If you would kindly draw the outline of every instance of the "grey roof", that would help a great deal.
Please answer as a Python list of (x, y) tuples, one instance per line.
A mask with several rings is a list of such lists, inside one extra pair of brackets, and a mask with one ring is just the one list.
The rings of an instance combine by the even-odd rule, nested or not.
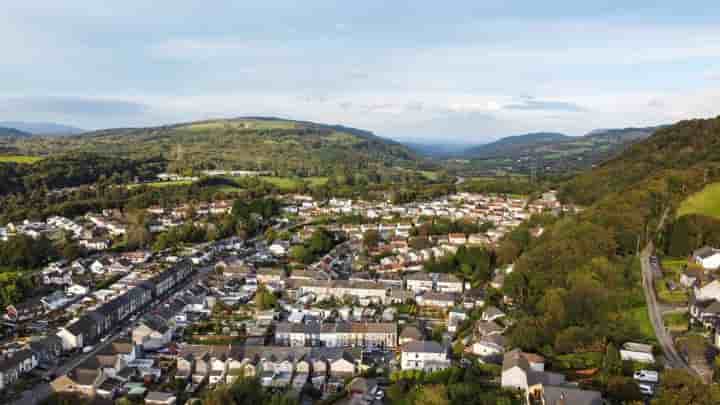
[(412, 325), (408, 325), (402, 329), (402, 331), (400, 335), (400, 338), (412, 339), (417, 340), (422, 340), (424, 339), (424, 335), (418, 327)]
[(693, 256), (695, 257), (702, 258), (706, 258), (711, 256), (717, 252), (717, 250), (713, 248), (708, 246), (704, 246), (704, 247), (698, 249), (693, 252)]
[(410, 352), (433, 353), (443, 353), (447, 351), (438, 343), (434, 341), (411, 341), (402, 346), (402, 352)]

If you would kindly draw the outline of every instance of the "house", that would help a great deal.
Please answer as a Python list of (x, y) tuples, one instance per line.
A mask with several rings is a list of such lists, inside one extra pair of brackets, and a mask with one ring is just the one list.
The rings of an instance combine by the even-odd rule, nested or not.
[(705, 278), (705, 272), (703, 268), (699, 266), (687, 266), (681, 274), (679, 282), (683, 286), (687, 288), (692, 288), (696, 286), (696, 284), (701, 284)]
[(49, 335), (44, 337), (32, 338), (31, 339), (29, 346), (36, 358), (38, 364), (49, 365), (55, 365), (63, 351), (62, 345), (62, 341), (57, 335)]
[(489, 335), (484, 335), (475, 342), (473, 344), (471, 348), (472, 353), (483, 358), (493, 358), (502, 355), (505, 351), (506, 339), (500, 334), (493, 334)]
[(425, 272), (418, 272), (409, 274), (405, 278), (406, 288), (416, 293), (427, 291), (432, 291), (434, 286), (434, 282), (432, 276)]
[(160, 349), (164, 347), (172, 341), (173, 331), (169, 324), (166, 320), (155, 315), (149, 314), (141, 319), (138, 325), (132, 331), (132, 341), (139, 345), (145, 350), (151, 351)]
[(503, 328), (494, 321), (479, 321), (476, 326), (479, 337), (480, 336), (500, 335), (504, 332), (504, 328)]
[(463, 282), (456, 275), (450, 274), (441, 273), (436, 275), (436, 290), (440, 292), (447, 293), (463, 293)]
[(453, 245), (462, 245), (466, 244), (467, 240), (466, 235), (461, 233), (452, 233), (448, 235), (448, 242)]
[(414, 341), (424, 341), (425, 337), (421, 330), (416, 326), (412, 325), (408, 325), (403, 328), (399, 338), (399, 345), (403, 346), (408, 343)]
[(716, 249), (711, 247), (706, 246), (693, 252), (692, 257), (694, 262), (700, 265), (705, 269), (712, 270), (717, 270), (720, 266), (720, 249)]
[(272, 254), (279, 257), (285, 256), (287, 254), (290, 247), (288, 242), (284, 241), (275, 241), (273, 244), (268, 247), (268, 251)]
[(494, 306), (488, 306), (483, 312), (481, 316), (481, 320), (488, 322), (503, 318), (507, 315), (506, 314)]
[(621, 359), (624, 360), (629, 360), (643, 363), (654, 364), (655, 362), (652, 345), (640, 344), (641, 343), (626, 342), (622, 347), (620, 351)]
[(5, 352), (0, 358), (0, 391), (15, 383), (21, 376), (33, 370), (38, 364), (38, 360), (34, 352), (28, 349), (23, 349), (16, 352)]
[(501, 378), (501, 386), (504, 388), (517, 389), (527, 393), (528, 389), (536, 384), (551, 385), (561, 385), (565, 384), (565, 377), (561, 374), (546, 372), (544, 370), (544, 358), (534, 354), (521, 352), (518, 348), (504, 354)]
[(401, 353), (401, 368), (404, 370), (416, 370), (433, 371), (442, 370), (450, 367), (450, 361), (447, 357), (447, 349), (442, 346), (438, 343), (433, 341), (411, 341), (402, 346)]
[(145, 405), (173, 405), (177, 402), (177, 398), (174, 394), (162, 392), (154, 391), (150, 391), (145, 398)]
[(332, 377), (345, 378), (356, 375), (358, 370), (357, 371), (356, 358), (349, 352), (344, 350), (339, 352), (335, 352), (327, 356), (327, 360), (330, 368), (329, 373)]
[(720, 300), (720, 280), (715, 280), (706, 285), (701, 287), (697, 286), (693, 289), (694, 296), (697, 301), (701, 301)]
[(428, 291), (417, 297), (417, 301), (418, 305), (428, 307), (433, 307), (445, 309), (451, 308), (455, 305), (456, 295), (451, 293), (444, 293), (438, 292)]

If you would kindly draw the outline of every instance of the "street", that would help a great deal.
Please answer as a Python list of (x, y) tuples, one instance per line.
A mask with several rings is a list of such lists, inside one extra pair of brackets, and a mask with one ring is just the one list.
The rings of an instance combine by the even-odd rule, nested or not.
[(649, 243), (645, 249), (641, 252), (642, 281), (644, 293), (648, 307), (649, 317), (659, 344), (666, 360), (666, 366), (670, 368), (683, 368), (691, 372), (691, 370), (679, 354), (674, 346), (672, 338), (666, 328), (665, 329), (661, 308), (657, 301), (656, 293), (654, 288), (653, 269), (650, 261), (650, 257), (653, 250), (653, 244)]

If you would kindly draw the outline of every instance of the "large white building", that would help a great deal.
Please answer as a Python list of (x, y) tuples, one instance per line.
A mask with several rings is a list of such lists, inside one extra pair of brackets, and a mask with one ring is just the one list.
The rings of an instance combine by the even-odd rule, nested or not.
[(447, 350), (438, 343), (433, 341), (412, 341), (402, 346), (401, 359), (401, 368), (404, 370), (416, 370), (433, 371), (442, 370), (450, 367), (450, 362), (447, 356)]

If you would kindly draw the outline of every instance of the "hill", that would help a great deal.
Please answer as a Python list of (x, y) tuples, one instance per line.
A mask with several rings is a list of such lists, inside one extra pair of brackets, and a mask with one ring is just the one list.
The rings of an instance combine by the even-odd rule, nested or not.
[[(565, 194), (570, 200), (585, 205), (593, 203), (610, 193), (629, 192), (653, 180), (665, 181), (684, 192), (700, 189), (707, 179), (715, 178), (716, 172), (720, 175), (720, 118), (683, 121), (673, 125), (660, 128), (651, 137), (635, 143), (618, 156), (599, 165), (593, 170), (577, 176), (564, 186)], [(699, 182), (692, 184), (687, 182), (687, 176)]]
[(86, 131), (79, 128), (62, 124), (47, 122), (35, 122), (13, 121), (0, 122), (0, 126), (14, 128), (33, 135), (70, 135), (79, 134)]
[(86, 152), (129, 159), (145, 159), (153, 157), (160, 157), (168, 162), (168, 169), (172, 171), (215, 169), (239, 169), (272, 171), (279, 175), (321, 176), (345, 170), (387, 169), (396, 166), (413, 166), (416, 162), (416, 157), (408, 148), (396, 142), (376, 136), (370, 132), (352, 128), (299, 121), (262, 117), (243, 117), (245, 118), (211, 120), (154, 127), (108, 129), (90, 132), (74, 136), (33, 138), (14, 141), (8, 148), (21, 154), (40, 155)]
[(490, 143), (471, 148), (465, 151), (465, 155), (477, 158), (506, 157), (512, 157), (516, 155), (521, 155), (529, 153), (533, 149), (548, 144), (566, 141), (572, 137), (560, 133), (546, 132), (540, 132), (506, 137)]
[(487, 170), (500, 169), (511, 172), (528, 173), (534, 170), (546, 172), (565, 173), (569, 171), (583, 170), (617, 155), (632, 143), (650, 136), (656, 130), (655, 126), (648, 128), (633, 128), (597, 130), (583, 136), (569, 136), (557, 133), (535, 133), (503, 138), (495, 142), (466, 150), (464, 154), (465, 158), (472, 159), (474, 166), (483, 168)]
[(10, 127), (0, 126), (0, 137), (26, 137), (31, 136), (31, 134), (17, 129), (12, 127)]

